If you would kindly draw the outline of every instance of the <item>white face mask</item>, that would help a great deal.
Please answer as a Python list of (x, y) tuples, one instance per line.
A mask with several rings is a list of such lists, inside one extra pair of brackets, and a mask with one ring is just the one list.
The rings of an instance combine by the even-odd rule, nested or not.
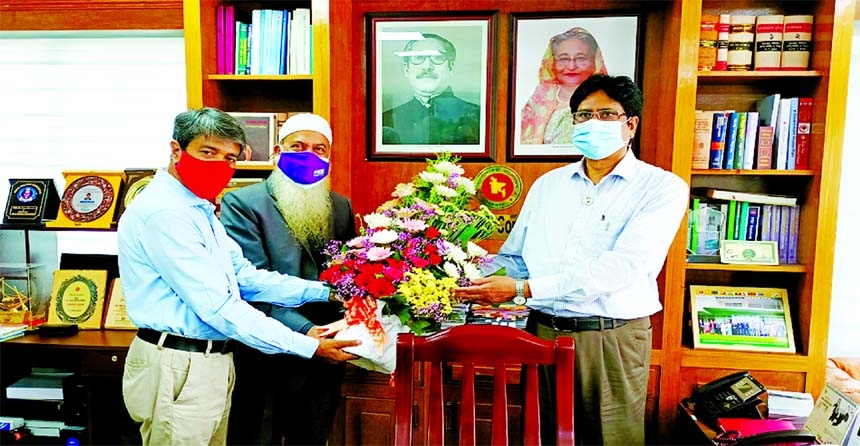
[(622, 126), (628, 121), (603, 121), (596, 119), (590, 120), (573, 126), (573, 135), (572, 140), (574, 147), (581, 151), (584, 157), (593, 160), (598, 160), (606, 158), (628, 144), (622, 137)]

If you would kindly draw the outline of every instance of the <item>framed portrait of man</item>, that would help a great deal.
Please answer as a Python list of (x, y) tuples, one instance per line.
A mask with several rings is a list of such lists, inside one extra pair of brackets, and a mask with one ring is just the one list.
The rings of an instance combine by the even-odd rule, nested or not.
[(636, 81), (639, 46), (639, 16), (572, 17), (523, 15), (514, 14), (512, 18), (513, 52), (511, 59), (511, 103), (509, 133), (510, 159), (519, 161), (526, 160), (547, 161), (554, 160), (565, 161), (581, 153), (572, 145), (573, 120), (569, 106), (570, 97), (582, 81), (593, 74), (625, 75)]
[(368, 155), (370, 159), (423, 158), (442, 151), (450, 152), (465, 159), (479, 159), (488, 160), (492, 158), (490, 101), (492, 78), (494, 15), (480, 14), (461, 16), (420, 15), (416, 16), (368, 15), (367, 59), (368, 75)]

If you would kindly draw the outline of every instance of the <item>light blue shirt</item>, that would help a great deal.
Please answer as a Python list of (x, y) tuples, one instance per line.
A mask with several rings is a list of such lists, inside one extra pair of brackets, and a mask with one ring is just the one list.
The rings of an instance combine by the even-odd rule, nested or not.
[(288, 307), (295, 307), (307, 302), (328, 300), (329, 290), (321, 283), (257, 269), (242, 255), (241, 248), (227, 235), (223, 226), (214, 214), (214, 205), (196, 196), (165, 170), (161, 169), (124, 212), (118, 225), (119, 269), (129, 317), (136, 326), (178, 334), (189, 338), (215, 340), (232, 338), (266, 353), (292, 353), (307, 358), (313, 355), (319, 344), (318, 340), (295, 332), (251, 306), (247, 301), (265, 302)]
[(688, 185), (676, 175), (636, 159), (631, 150), (596, 186), (586, 175), (582, 161), (552, 170), (538, 178), (528, 193), (519, 216), (509, 236), (494, 259), (492, 268), (505, 267), (509, 277), (527, 278), (532, 296), (526, 302), (530, 308), (561, 317), (596, 316), (631, 319), (652, 315), (661, 309), (656, 280), (687, 208), (689, 193)]

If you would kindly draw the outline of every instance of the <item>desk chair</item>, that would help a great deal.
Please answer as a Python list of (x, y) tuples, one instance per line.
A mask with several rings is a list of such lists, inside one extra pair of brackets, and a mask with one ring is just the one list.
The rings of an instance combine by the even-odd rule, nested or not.
[(493, 371), (492, 445), (509, 445), (506, 375), (506, 366), (519, 365), (524, 366), (525, 386), (524, 399), (523, 444), (540, 445), (540, 430), (538, 380), (538, 365), (556, 365), (557, 431), (558, 445), (573, 445), (574, 396), (574, 346), (572, 337), (560, 337), (555, 341), (544, 340), (516, 328), (491, 325), (464, 325), (450, 328), (426, 337), (418, 337), (410, 333), (399, 335), (397, 345), (397, 361), (395, 375), (395, 430), (394, 445), (409, 445), (412, 441), (414, 369), (416, 363), (427, 362), (426, 385), (428, 408), (426, 444), (444, 445), (443, 363), (462, 363), (463, 374), (459, 422), (459, 445), (472, 445), (476, 444), (475, 366), (491, 366)]

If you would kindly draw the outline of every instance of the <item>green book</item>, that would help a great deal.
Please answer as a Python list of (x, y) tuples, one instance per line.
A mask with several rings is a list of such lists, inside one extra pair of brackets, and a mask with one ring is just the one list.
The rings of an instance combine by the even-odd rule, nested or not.
[(727, 228), (726, 239), (729, 240), (735, 240), (736, 229), (735, 228), (735, 224), (737, 209), (737, 202), (734, 200), (729, 200), (727, 220), (728, 230)]

